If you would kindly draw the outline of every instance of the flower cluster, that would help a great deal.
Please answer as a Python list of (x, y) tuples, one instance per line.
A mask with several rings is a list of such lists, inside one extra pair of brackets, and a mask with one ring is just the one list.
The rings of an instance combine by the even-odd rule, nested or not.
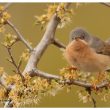
[(27, 61), (29, 59), (30, 53), (29, 49), (27, 49), (22, 53), (21, 58), (22, 59), (25, 61)]
[(66, 25), (64, 24), (69, 24), (67, 23), (71, 21), (71, 15), (73, 14), (73, 10), (69, 9), (65, 9), (65, 5), (66, 4), (62, 3), (59, 5), (57, 4), (49, 5), (47, 10), (45, 11), (48, 13), (41, 15), (43, 16), (35, 16), (36, 20), (36, 24), (40, 24), (41, 26), (41, 30), (43, 28), (55, 13), (56, 13), (59, 18), (60, 18), (60, 22), (58, 26), (60, 28), (62, 28)]
[[(19, 75), (15, 75), (7, 76), (6, 80), (7, 85), (12, 84), (12, 85), (14, 84), (15, 86), (9, 93), (8, 95), (9, 97), (13, 102), (13, 106), (16, 107), (24, 107), (29, 104), (38, 104), (39, 100), (43, 97), (41, 96), (49, 95), (49, 94), (54, 96), (57, 92), (59, 90), (61, 90), (62, 86), (57, 82), (54, 80), (49, 81), (49, 80), (39, 77), (30, 77), (27, 73), (25, 76), (25, 80), (23, 83), (20, 76)], [(0, 96), (1, 97), (3, 97), (3, 95), (5, 92), (5, 91), (1, 93)]]
[(9, 18), (11, 17), (9, 13), (5, 11), (4, 12), (4, 7), (0, 5), (0, 32), (4, 32), (4, 25)]
[[(100, 88), (98, 89), (97, 90), (96, 85), (103, 83), (105, 81), (106, 81), (110, 82), (110, 77), (109, 73), (102, 73), (95, 75), (84, 73), (83, 72), (76, 69), (76, 68), (71, 67), (67, 67), (62, 69), (61, 69), (60, 73), (62, 76), (61, 80), (66, 81), (66, 80), (73, 81), (71, 80), (75, 81), (73, 80), (85, 81), (83, 82), (92, 84), (92, 88), (91, 86), (90, 91), (95, 92), (93, 93), (99, 96), (102, 101), (107, 101), (109, 99), (110, 95), (110, 84), (106, 85), (104, 88)], [(87, 90), (83, 88), (80, 90), (79, 89), (77, 93), (78, 93), (79, 100), (83, 102), (84, 103), (91, 102), (93, 100), (91, 94), (89, 94), (88, 90)], [(71, 85), (66, 85), (67, 89), (67, 92), (71, 90)]]
[(3, 43), (2, 43), (5, 47), (10, 48), (17, 40), (17, 36), (13, 35), (9, 33), (5, 35), (5, 38)]

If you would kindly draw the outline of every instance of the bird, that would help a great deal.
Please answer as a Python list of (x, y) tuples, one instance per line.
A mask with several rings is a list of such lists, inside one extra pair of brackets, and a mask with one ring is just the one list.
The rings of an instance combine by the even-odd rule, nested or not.
[(69, 43), (66, 47), (66, 48), (63, 54), (65, 58), (69, 64), (74, 66), (78, 68), (76, 69), (78, 69), (84, 72), (89, 73), (87, 72), (94, 73), (98, 73), (96, 72), (100, 73), (105, 72), (108, 68), (109, 70), (110, 64), (110, 56), (97, 53), (84, 39), (80, 39), (79, 37), (75, 37), (75, 39), (70, 42)]
[(90, 47), (94, 49), (96, 52), (97, 53), (105, 55), (109, 55), (110, 57), (110, 39), (109, 39), (106, 41), (105, 42), (99, 38), (90, 34), (90, 33), (86, 31), (86, 29), (79, 27), (78, 27), (74, 29), (70, 32), (69, 40), (70, 42), (76, 38), (76, 37), (80, 37), (79, 38), (84, 40), (88, 43)]

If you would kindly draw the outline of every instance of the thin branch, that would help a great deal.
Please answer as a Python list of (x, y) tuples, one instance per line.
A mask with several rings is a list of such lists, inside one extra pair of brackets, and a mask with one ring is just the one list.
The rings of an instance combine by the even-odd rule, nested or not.
[(10, 99), (8, 99), (5, 104), (4, 107), (5, 108), (9, 108), (13, 107), (13, 101)]
[[(23, 42), (30, 51), (30, 52), (34, 50), (33, 49), (29, 43), (30, 42), (26, 41), (19, 31), (11, 21), (7, 20), (5, 23), (9, 25), (15, 32), (16, 33), (19, 40)], [(9, 8), (8, 7), (13, 3), (8, 3), (4, 6), (4, 10), (0, 13), (0, 15), (5, 11)]]
[(110, 8), (110, 3), (108, 2), (109, 3), (105, 2), (107, 3), (104, 2), (99, 3)]
[[(38, 76), (48, 79), (53, 79), (59, 81), (59, 83), (63, 84), (74, 85), (80, 86), (86, 88), (91, 88), (94, 86), (92, 84), (84, 81), (79, 80), (75, 79), (77, 80), (73, 80), (69, 81), (71, 80), (61, 81), (60, 78), (61, 80), (61, 76), (50, 74), (37, 69), (31, 69), (33, 70), (29, 72), (29, 74), (31, 77)], [(107, 86), (109, 83), (108, 81), (105, 81), (101, 83), (97, 85), (96, 84), (96, 89), (102, 88)]]
[(22, 64), (22, 58), (20, 58), (20, 59), (17, 66), (18, 68), (19, 70)]
[(2, 11), (6, 11), (9, 7), (11, 4), (12, 6), (12, 3), (8, 3), (4, 6), (4, 10)]
[(37, 76), (42, 77), (48, 79), (52, 79), (59, 80), (60, 78), (60, 76), (55, 75), (44, 72), (35, 68), (36, 69), (31, 69), (33, 70), (29, 72), (29, 75), (32, 77)]
[(92, 92), (90, 88), (86, 88), (86, 90), (91, 97), (94, 109), (95, 107), (96, 109), (96, 101), (92, 95), (91, 92)]
[(19, 31), (11, 21), (7, 20), (7, 22), (6, 23), (14, 30), (17, 35), (18, 39), (23, 42), (30, 51), (33, 51), (33, 49), (29, 43), (30, 42), (26, 41)]
[(0, 16), (1, 16), (3, 12), (7, 10), (12, 3), (7, 3), (4, 7), (4, 9), (0, 12)]
[(53, 44), (59, 48), (61, 48), (65, 49), (66, 47), (64, 44), (57, 39), (54, 39)]
[(96, 105), (96, 101), (93, 96), (91, 96), (93, 104), (93, 107), (96, 108), (97, 106)]
[(24, 77), (19, 69), (19, 68), (16, 63), (13, 57), (11, 52), (11, 48), (8, 48), (7, 46), (7, 50), (11, 60), (12, 61), (8, 60), (12, 65), (13, 63), (13, 65), (16, 69), (17, 73), (21, 76), (22, 80), (23, 81), (24, 81)]
[(6, 73), (3, 73), (2, 77), (1, 75), (0, 78), (0, 83), (4, 88), (5, 86), (5, 88), (7, 91), (8, 93), (14, 86), (12, 84), (8, 85), (6, 83), (6, 79), (5, 81), (6, 77)]

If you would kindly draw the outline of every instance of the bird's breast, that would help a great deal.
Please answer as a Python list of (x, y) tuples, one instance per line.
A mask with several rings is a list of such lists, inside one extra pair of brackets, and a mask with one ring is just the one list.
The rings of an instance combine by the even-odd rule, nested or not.
[(75, 66), (82, 71), (87, 72), (101, 72), (107, 69), (108, 65), (108, 63), (110, 60), (110, 58), (109, 58), (106, 56), (98, 54), (91, 50), (89, 51), (83, 51), (85, 50), (80, 51), (76, 51), (70, 46), (66, 48), (64, 54), (64, 56), (69, 63), (70, 65), (74, 65)]

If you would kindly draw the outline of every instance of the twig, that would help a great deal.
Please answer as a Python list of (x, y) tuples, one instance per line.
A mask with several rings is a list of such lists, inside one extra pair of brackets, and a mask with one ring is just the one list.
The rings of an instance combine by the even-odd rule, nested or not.
[(12, 3), (7, 3), (4, 7), (4, 11), (8, 9), (11, 4), (12, 6)]
[[(71, 80), (61, 81), (60, 78), (61, 80), (61, 76), (50, 74), (42, 71), (35, 68), (36, 69), (31, 69), (33, 70), (29, 72), (29, 74), (31, 77), (38, 76), (48, 79), (53, 79), (59, 81), (60, 84), (62, 84), (75, 85), (80, 86), (86, 88), (91, 88), (94, 86), (92, 84), (84, 81), (79, 80), (75, 79), (77, 80), (73, 80), (69, 81)], [(105, 81), (101, 83), (97, 85), (96, 84), (96, 89), (102, 88), (107, 86), (109, 83), (108, 81)]]
[(6, 23), (14, 30), (17, 35), (18, 39), (23, 42), (30, 51), (31, 53), (33, 50), (33, 49), (29, 43), (30, 42), (26, 41), (19, 31), (11, 21), (7, 20), (7, 22)]
[(7, 46), (7, 50), (11, 60), (12, 61), (8, 60), (12, 65), (13, 63), (13, 65), (16, 69), (17, 73), (21, 76), (22, 80), (23, 81), (24, 81), (24, 77), (19, 69), (19, 68), (16, 63), (13, 57), (11, 52), (11, 48), (8, 48)]
[(92, 97), (94, 96), (91, 96), (93, 104), (93, 107), (96, 108), (97, 107), (96, 104), (96, 100)]
[(11, 107), (9, 108), (13, 107), (13, 103), (11, 99), (8, 99), (5, 104), (4, 107), (4, 108), (8, 108)]
[(32, 77), (37, 76), (42, 77), (48, 79), (52, 79), (59, 80), (60, 78), (60, 76), (55, 75), (44, 72), (35, 68), (36, 69), (31, 69), (33, 70), (29, 72), (29, 75)]
[(96, 101), (92, 95), (91, 93), (91, 89), (90, 88), (86, 88), (86, 90), (91, 97), (93, 103), (93, 107), (96, 108)]
[(0, 13), (0, 17), (2, 13), (7, 10), (12, 3), (7, 3), (4, 7), (4, 8)]
[(18, 69), (20, 69), (22, 63), (22, 59), (21, 57), (18, 63)]
[(8, 92), (13, 88), (15, 87), (11, 84), (7, 85), (6, 82), (5, 78), (6, 80), (6, 73), (3, 73), (2, 77), (1, 75), (0, 78), (0, 83), (4, 88), (5, 86), (5, 88), (7, 91)]
[(57, 39), (54, 39), (53, 44), (59, 48), (64, 48), (65, 50), (66, 46), (64, 44)]
[(107, 3), (104, 2), (99, 3), (110, 8), (110, 3), (105, 2)]

